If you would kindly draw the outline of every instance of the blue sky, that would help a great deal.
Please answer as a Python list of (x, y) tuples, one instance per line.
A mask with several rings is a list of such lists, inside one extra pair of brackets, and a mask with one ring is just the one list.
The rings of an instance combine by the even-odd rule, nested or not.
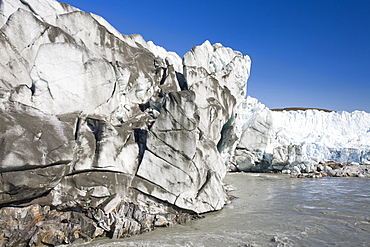
[(250, 56), (252, 60), (251, 76), (248, 82), (248, 94), (257, 98), (270, 108), (297, 107), (315, 107), (341, 111), (365, 110), (370, 113), (370, 0), (215, 0), (211, 1), (199, 0), (156, 0), (138, 0), (134, 1), (116, 0), (105, 1), (87, 0), (61, 0), (85, 11), (101, 15), (123, 34), (139, 33), (148, 41), (150, 40), (168, 50), (177, 52), (181, 57), (194, 46), (208, 40), (212, 43), (220, 43)]

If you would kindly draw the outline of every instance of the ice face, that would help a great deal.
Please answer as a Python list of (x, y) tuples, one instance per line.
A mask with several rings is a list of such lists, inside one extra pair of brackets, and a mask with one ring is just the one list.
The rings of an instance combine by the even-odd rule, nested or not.
[[(248, 96), (243, 104), (242, 119), (243, 133), (238, 147), (246, 149), (250, 152), (259, 157), (255, 163), (259, 163), (262, 161), (273, 163), (274, 158), (267, 160), (260, 156), (260, 152), (264, 153), (266, 157), (273, 157), (279, 154), (281, 156), (278, 163), (288, 165), (301, 163), (316, 163), (330, 160), (340, 162), (355, 162), (367, 164), (368, 162), (366, 156), (370, 147), (370, 134), (369, 130), (370, 122), (370, 114), (362, 111), (346, 112), (330, 112), (312, 109), (306, 110), (295, 110), (271, 111), (256, 99)], [(298, 145), (302, 148), (299, 162), (293, 156), (298, 156), (294, 152), (289, 151), (294, 145)]]

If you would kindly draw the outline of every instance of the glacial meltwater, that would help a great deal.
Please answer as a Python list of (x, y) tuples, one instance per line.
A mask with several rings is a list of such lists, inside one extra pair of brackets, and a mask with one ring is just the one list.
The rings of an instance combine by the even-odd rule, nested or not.
[(284, 175), (268, 174), (249, 174), (235, 173), (226, 175), (225, 183), (233, 185), (236, 189), (230, 193), (237, 197), (232, 203), (220, 211), (206, 214), (204, 219), (193, 221), (187, 224), (166, 228), (157, 229), (151, 232), (129, 238), (117, 240), (101, 239), (88, 243), (76, 243), (71, 246), (200, 246), (221, 247), (228, 246), (370, 246), (370, 180), (365, 178), (336, 178), (306, 179), (290, 178)]

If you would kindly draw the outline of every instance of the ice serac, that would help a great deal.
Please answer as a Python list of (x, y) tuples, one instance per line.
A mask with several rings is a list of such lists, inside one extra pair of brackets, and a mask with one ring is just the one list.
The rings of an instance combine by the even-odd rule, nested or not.
[(226, 164), (234, 152), (236, 140), (240, 135), (239, 108), (245, 95), (246, 82), (249, 76), (250, 58), (219, 44), (211, 45), (208, 41), (189, 52), (182, 59), (176, 54), (145, 40), (139, 35), (122, 35), (100, 16), (83, 12), (70, 6), (51, 0), (1, 0), (0, 5), (0, 173), (0, 217), (4, 223), (0, 227), (0, 244), (12, 246), (55, 245), (71, 242), (78, 238), (90, 240), (98, 236), (118, 238), (151, 230), (155, 226), (166, 226), (191, 219), (201, 213), (221, 209), (227, 200), (222, 180), (227, 170)]
[(346, 112), (331, 112), (317, 109), (295, 110), (270, 110), (262, 104), (256, 99), (249, 97), (245, 100), (243, 114), (244, 124), (241, 139), (236, 150), (235, 160), (232, 169), (247, 171), (262, 171), (273, 170), (296, 174), (316, 171), (318, 163), (332, 162), (336, 162), (344, 164), (353, 162), (365, 165), (369, 165), (370, 137), (370, 114), (362, 111)]
[(249, 78), (251, 61), (248, 55), (243, 56), (240, 52), (224, 47), (219, 43), (211, 45), (209, 41), (205, 41), (201, 46), (195, 47), (189, 52), (185, 54), (183, 61), (184, 65), (184, 74), (187, 84), (187, 88), (196, 92), (199, 96), (194, 100), (198, 106), (198, 110), (200, 118), (199, 124), (201, 131), (207, 135), (211, 141), (215, 142), (225, 161), (228, 161), (235, 148), (234, 144), (239, 137), (240, 133), (239, 121), (241, 104), (246, 95), (246, 82)]

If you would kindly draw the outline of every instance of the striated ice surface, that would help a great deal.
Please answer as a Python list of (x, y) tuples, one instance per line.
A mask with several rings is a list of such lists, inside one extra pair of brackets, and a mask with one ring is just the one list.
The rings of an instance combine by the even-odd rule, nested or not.
[[(32, 236), (14, 228), (21, 210), (25, 216), (29, 209), (39, 221), (39, 215), (49, 213), (48, 207), (57, 208), (71, 215), (76, 213), (92, 224), (80, 232), (92, 239), (101, 235), (117, 238), (146, 231), (154, 227), (167, 225), (186, 220), (189, 215), (222, 209), (228, 199), (222, 180), (228, 171), (225, 165), (232, 158), (240, 132), (239, 125), (239, 107), (244, 99), (251, 61), (249, 57), (220, 44), (212, 44), (207, 41), (188, 52), (182, 59), (176, 54), (145, 40), (140, 34), (123, 35), (100, 16), (82, 11), (54, 0), (0, 0), (0, 138), (1, 142), (0, 153), (0, 206), (17, 204), (21, 202), (35, 200), (29, 208), (20, 209), (11, 207), (0, 213), (0, 218), (8, 223), (0, 227), (6, 241), (22, 241), (31, 246), (45, 243), (43, 229), (27, 228), (27, 232), (33, 232)], [(63, 224), (69, 219), (54, 219), (50, 223), (58, 232), (46, 230), (53, 239), (46, 243), (53, 246), (76, 238), (73, 232), (63, 227), (76, 229), (75, 225)]]

